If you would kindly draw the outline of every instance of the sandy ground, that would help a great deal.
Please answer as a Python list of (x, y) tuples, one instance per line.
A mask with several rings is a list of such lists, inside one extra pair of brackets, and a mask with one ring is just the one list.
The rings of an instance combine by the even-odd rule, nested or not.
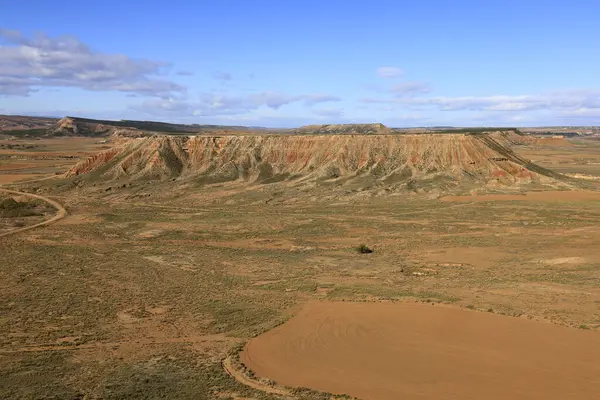
[(448, 196), (440, 198), (442, 201), (453, 202), (493, 201), (557, 201), (561, 202), (570, 201), (574, 202), (581, 201), (600, 200), (600, 192), (584, 191), (544, 191), (542, 192), (530, 192), (523, 194), (492, 194), (484, 195), (462, 196)]
[(272, 379), (283, 385), (308, 387), (335, 393), (344, 393), (368, 399), (592, 399), (600, 393), (600, 364), (596, 361), (600, 350), (600, 337), (597, 333), (486, 313), (441, 306), (407, 304), (375, 303), (316, 302), (308, 305), (295, 317), (285, 324), (250, 341), (242, 355), (242, 361), (258, 375)]

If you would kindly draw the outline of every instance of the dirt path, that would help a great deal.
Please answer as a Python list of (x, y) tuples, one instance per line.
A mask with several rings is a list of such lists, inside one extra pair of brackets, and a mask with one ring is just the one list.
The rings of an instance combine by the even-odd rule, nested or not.
[(233, 365), (231, 361), (230, 356), (224, 360), (222, 364), (225, 371), (232, 377), (239, 382), (247, 386), (257, 390), (272, 394), (283, 396), (287, 398), (291, 395), (288, 391), (274, 387), (262, 384), (259, 382), (251, 379), (247, 377), (242, 373), (237, 370)]
[(51, 218), (42, 222), (29, 226), (24, 227), (0, 234), (0, 237), (3, 237), (22, 232), (27, 231), (39, 227), (48, 225), (53, 223), (63, 218), (67, 215), (67, 212), (63, 206), (59, 203), (44, 196), (39, 195), (30, 193), (0, 188), (0, 192), (16, 195), (20, 195), (27, 196), (38, 199), (44, 201), (48, 203), (57, 209), (57, 213)]

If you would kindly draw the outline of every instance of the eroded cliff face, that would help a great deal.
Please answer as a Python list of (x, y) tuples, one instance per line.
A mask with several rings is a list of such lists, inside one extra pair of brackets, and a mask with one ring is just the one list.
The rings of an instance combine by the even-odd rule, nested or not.
[(468, 183), (511, 185), (534, 181), (551, 181), (559, 176), (521, 158), (507, 145), (508, 140), (505, 136), (494, 134), (479, 135), (445, 134), (419, 134), (415, 135), (297, 135), (193, 137), (161, 136), (134, 139), (123, 146), (102, 152), (72, 168), (67, 175), (93, 176), (95, 180), (109, 181), (117, 179), (140, 180), (159, 180), (174, 179), (178, 181), (196, 180), (203, 183), (234, 182), (241, 184), (254, 183), (292, 182), (296, 184), (328, 181), (342, 185), (356, 179), (366, 179), (392, 188), (418, 181), (444, 182), (451, 185)]

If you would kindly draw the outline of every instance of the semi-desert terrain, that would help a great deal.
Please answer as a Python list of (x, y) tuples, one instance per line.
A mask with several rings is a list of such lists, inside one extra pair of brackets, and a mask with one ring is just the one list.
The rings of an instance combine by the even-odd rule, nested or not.
[(584, 136), (526, 135), (515, 129), (405, 132), (380, 125), (315, 126), (283, 131), (205, 126), (176, 126), (122, 121), (117, 124), (69, 118), (29, 133), (2, 131), (0, 145), (0, 397), (26, 399), (324, 399), (347, 398), (374, 399), (590, 399), (600, 392), (600, 372), (596, 358), (600, 343), (600, 141)]

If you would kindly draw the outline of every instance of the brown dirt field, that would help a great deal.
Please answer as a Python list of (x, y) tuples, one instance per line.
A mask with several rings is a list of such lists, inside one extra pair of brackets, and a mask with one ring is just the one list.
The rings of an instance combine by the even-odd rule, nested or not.
[(28, 180), (36, 178), (42, 175), (40, 174), (0, 174), (0, 184), (3, 184), (12, 183), (24, 180)]
[(568, 141), (572, 145), (560, 147), (520, 146), (516, 149), (519, 154), (537, 164), (542, 166), (564, 174), (585, 175), (596, 176), (600, 174), (600, 142), (589, 139), (569, 139)]
[(530, 192), (523, 194), (495, 194), (464, 196), (446, 196), (441, 198), (442, 201), (451, 202), (465, 202), (488, 201), (545, 201), (556, 202), (554, 201), (575, 202), (600, 200), (600, 192), (582, 191), (545, 191), (541, 192)]
[(367, 399), (589, 399), (600, 393), (600, 364), (596, 361), (600, 350), (600, 337), (598, 333), (451, 307), (409, 304), (316, 302), (308, 305), (292, 320), (250, 341), (241, 356), (243, 363), (260, 376), (272, 379), (283, 385), (308, 387), (335, 393), (344, 393)]
[(453, 267), (470, 266), (484, 268), (488, 267), (505, 256), (503, 252), (496, 248), (488, 248), (466, 247), (462, 248), (436, 249), (419, 253), (421, 259), (435, 263), (437, 267), (443, 268), (446, 267)]
[(4, 171), (9, 170), (18, 170), (25, 169), (33, 167), (35, 167), (35, 164), (30, 164), (14, 163), (10, 163), (2, 162), (4, 163), (0, 163), (0, 170)]
[[(0, 148), (0, 171), (18, 171), (23, 173), (27, 172), (41, 174), (63, 173), (76, 163), (96, 152), (107, 148), (107, 144), (100, 143), (98, 138), (64, 137), (56, 138), (32, 139), (0, 139), (0, 145), (8, 145), (17, 146), (13, 148)], [(0, 184), (15, 182), (12, 179), (0, 174)]]

